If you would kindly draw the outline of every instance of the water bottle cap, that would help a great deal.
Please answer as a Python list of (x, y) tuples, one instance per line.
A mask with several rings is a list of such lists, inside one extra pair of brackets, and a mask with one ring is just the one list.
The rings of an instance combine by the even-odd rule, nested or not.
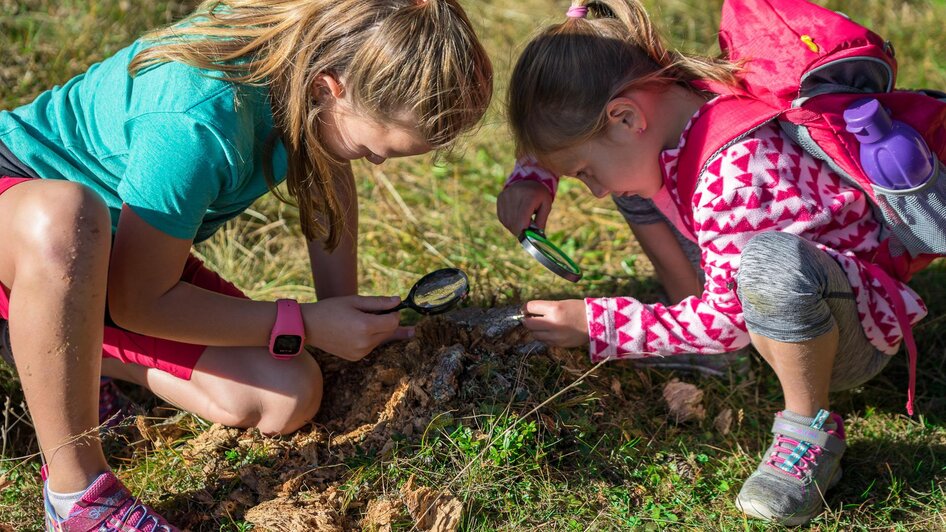
[(843, 118), (847, 124), (846, 130), (855, 134), (861, 143), (873, 143), (880, 140), (889, 133), (892, 127), (892, 119), (877, 99), (869, 98), (856, 101), (844, 111)]

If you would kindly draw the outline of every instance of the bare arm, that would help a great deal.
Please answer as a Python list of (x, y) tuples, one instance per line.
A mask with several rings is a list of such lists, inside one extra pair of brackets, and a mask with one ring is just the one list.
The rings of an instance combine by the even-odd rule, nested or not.
[(358, 198), (350, 163), (347, 167), (347, 180), (339, 190), (340, 198), (345, 217), (345, 228), (338, 246), (331, 254), (324, 247), (324, 242), (312, 240), (308, 241), (308, 247), (315, 287), (319, 300), (356, 294), (358, 287), (357, 259), (358, 215)]
[[(276, 303), (256, 301), (219, 294), (179, 280), (192, 243), (188, 240), (174, 238), (149, 225), (126, 205), (122, 213), (110, 261), (108, 297), (112, 319), (122, 327), (146, 335), (208, 346), (267, 346), (276, 314)], [(406, 335), (407, 331), (398, 327), (398, 315), (376, 315), (369, 312), (391, 308), (398, 303), (397, 298), (366, 297), (353, 295), (302, 305), (306, 342), (348, 360), (359, 360), (383, 341)]]
[(108, 299), (110, 312), (114, 320), (123, 327), (142, 334), (205, 345), (230, 346), (266, 346), (276, 312), (275, 303), (253, 301), (222, 295), (180, 281), (182, 271), (192, 245), (191, 240), (175, 238), (153, 227), (136, 214), (134, 210), (124, 205), (113, 245), (109, 269)]
[(690, 262), (668, 224), (663, 221), (651, 224), (631, 224), (631, 229), (643, 250), (654, 266), (658, 278), (662, 284), (670, 299), (670, 304), (675, 304), (691, 296), (700, 297), (703, 291), (698, 274)]

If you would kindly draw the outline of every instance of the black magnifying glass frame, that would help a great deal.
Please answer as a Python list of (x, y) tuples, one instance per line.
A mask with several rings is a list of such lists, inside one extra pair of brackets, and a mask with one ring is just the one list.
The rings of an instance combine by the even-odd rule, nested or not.
[[(463, 271), (456, 268), (444, 268), (427, 274), (415, 283), (408, 295), (400, 304), (393, 308), (385, 310), (371, 312), (375, 314), (386, 314), (409, 308), (422, 315), (434, 315), (444, 313), (452, 308), (468, 295), (469, 289), (469, 278)], [(448, 288), (452, 289), (435, 299), (439, 303), (427, 305), (417, 303), (417, 299), (426, 295), (423, 290), (429, 286), (431, 291), (442, 290)], [(448, 298), (442, 297), (452, 293)]]

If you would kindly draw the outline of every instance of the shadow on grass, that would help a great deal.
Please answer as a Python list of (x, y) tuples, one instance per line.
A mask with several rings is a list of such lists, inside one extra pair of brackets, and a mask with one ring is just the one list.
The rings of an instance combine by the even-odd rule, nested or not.
[[(946, 343), (946, 262), (940, 261), (916, 275), (910, 285), (928, 305), (929, 315), (913, 328), (918, 350), (916, 390), (916, 420), (921, 415), (925, 422), (942, 428), (946, 421)], [(880, 375), (860, 388), (852, 391), (837, 394), (834, 398), (835, 405), (844, 411), (875, 412), (906, 415), (905, 407), (908, 382), (908, 364), (905, 347), (901, 349)]]
[(846, 512), (868, 513), (875, 519), (882, 517), (877, 513), (885, 513), (885, 518), (895, 522), (904, 522), (914, 518), (923, 501), (941, 500), (946, 479), (946, 445), (935, 442), (941, 440), (941, 435), (929, 431), (924, 435), (890, 433), (851, 440), (842, 462), (844, 477), (829, 496), (828, 503), (833, 509), (842, 506)]

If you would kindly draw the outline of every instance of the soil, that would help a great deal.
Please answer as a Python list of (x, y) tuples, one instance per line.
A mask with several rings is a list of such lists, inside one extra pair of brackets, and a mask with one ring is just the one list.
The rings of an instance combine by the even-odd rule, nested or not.
[[(435, 418), (468, 414), (473, 399), (486, 396), (526, 398), (529, 390), (516, 379), (524, 358), (547, 352), (543, 345), (533, 341), (515, 318), (517, 307), (489, 309), (467, 308), (419, 322), (415, 337), (409, 342), (384, 346), (359, 363), (349, 363), (323, 353), (313, 353), (322, 367), (326, 388), (323, 405), (313, 424), (286, 438), (265, 438), (255, 431), (242, 431), (216, 425), (189, 441), (181, 454), (187, 461), (200, 463), (213, 496), (205, 497), (210, 512), (169, 508), (166, 512), (176, 525), (196, 530), (210, 527), (217, 517), (242, 518), (255, 525), (256, 530), (305, 531), (391, 530), (392, 524), (409, 522), (419, 530), (454, 531), (462, 518), (463, 504), (448, 492), (410, 481), (397, 493), (389, 493), (367, 501), (340, 491), (350, 474), (345, 462), (361, 454), (388, 456), (398, 441), (419, 442)], [(235, 469), (231, 457), (245, 455), (251, 449), (265, 449), (265, 455), (254, 462)], [(161, 441), (151, 429), (143, 427), (145, 439)]]

